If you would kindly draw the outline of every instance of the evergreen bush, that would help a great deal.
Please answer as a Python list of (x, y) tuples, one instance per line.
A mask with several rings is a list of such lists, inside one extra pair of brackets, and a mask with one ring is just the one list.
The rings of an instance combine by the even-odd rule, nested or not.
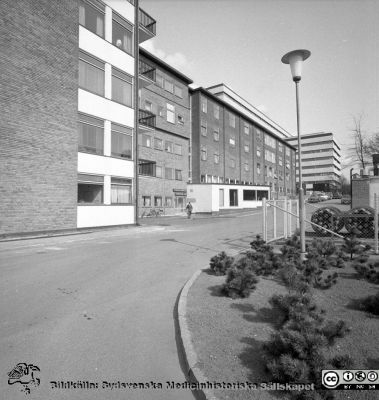
[(366, 311), (375, 315), (379, 315), (379, 291), (376, 295), (372, 295), (365, 298), (361, 301), (361, 308), (365, 311)]
[(210, 259), (210, 268), (214, 273), (215, 275), (219, 276), (221, 275), (225, 275), (227, 270), (230, 268), (234, 260), (234, 258), (230, 256), (229, 256), (223, 251), (218, 254), (214, 256)]
[[(248, 262), (245, 260), (239, 264), (235, 265), (228, 269), (227, 274), (226, 281), (222, 287), (222, 293), (234, 299), (240, 297), (244, 298), (249, 296), (251, 292), (256, 286), (258, 279)], [(245, 266), (242, 264), (245, 263)]]

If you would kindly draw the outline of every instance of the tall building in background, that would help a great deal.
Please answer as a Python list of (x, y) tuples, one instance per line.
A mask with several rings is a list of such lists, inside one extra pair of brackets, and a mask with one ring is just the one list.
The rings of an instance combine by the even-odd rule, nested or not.
[(187, 188), (189, 164), (188, 154), (191, 130), (190, 117), (189, 85), (192, 80), (147, 51), (140, 48), (140, 65), (141, 75), (145, 76), (145, 84), (140, 85), (140, 101), (138, 139), (138, 166), (139, 182), (138, 199), (140, 216), (148, 215), (152, 210), (161, 210), (164, 214), (168, 215), (183, 211), (186, 205)]
[(0, 64), (2, 70), (0, 157), (1, 178), (0, 203), (1, 213), (0, 234), (73, 229), (84, 227), (135, 224), (136, 195), (136, 140), (138, 96), (138, 44), (155, 35), (155, 20), (139, 9), (138, 0), (66, 0), (62, 2), (38, 1), (38, 8), (29, 0), (4, 0), (0, 4), (3, 23), (0, 28), (0, 33), (4, 42)]
[[(316, 133), (306, 134), (301, 136), (302, 157), (302, 177), (305, 190), (310, 191), (317, 191), (334, 192), (340, 190), (341, 162), (341, 150), (340, 146), (334, 137), (333, 133), (320, 132)], [(288, 143), (297, 148), (298, 148), (298, 142), (297, 137), (286, 138)], [(298, 181), (298, 169), (296, 169), (296, 176)]]

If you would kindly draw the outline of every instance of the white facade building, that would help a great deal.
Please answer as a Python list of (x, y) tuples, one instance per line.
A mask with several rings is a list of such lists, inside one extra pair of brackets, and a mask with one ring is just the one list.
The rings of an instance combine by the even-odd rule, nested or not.
[(138, 45), (143, 41), (155, 36), (155, 21), (138, 7), (138, 0), (79, 0), (79, 77), (78, 100), (78, 132), (79, 136), (78, 159), (78, 193), (77, 228), (101, 226), (131, 224), (135, 223), (136, 187), (136, 154), (135, 143), (138, 100), (136, 95), (138, 82)]
[[(307, 191), (320, 191), (331, 192), (339, 190), (340, 184), (339, 182), (341, 174), (341, 148), (334, 137), (333, 133), (320, 132), (303, 135), (301, 137), (302, 165), (302, 174), (303, 182)], [(298, 147), (298, 141), (297, 137), (294, 137), (285, 139), (296, 148)], [(296, 168), (296, 177), (298, 182), (298, 165)]]

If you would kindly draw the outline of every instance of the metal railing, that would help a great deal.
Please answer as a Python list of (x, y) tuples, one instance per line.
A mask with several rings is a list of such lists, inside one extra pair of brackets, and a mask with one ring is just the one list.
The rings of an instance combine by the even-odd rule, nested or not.
[(156, 34), (156, 21), (149, 15), (144, 11), (141, 9), (139, 9), (139, 24), (145, 28), (147, 30), (154, 35)]
[(150, 128), (155, 128), (156, 116), (156, 115), (150, 112), (150, 111), (139, 109), (139, 124)]
[[(374, 207), (358, 207), (351, 210), (345, 210), (337, 204), (322, 204), (315, 206), (309, 203), (305, 203), (305, 225), (306, 237), (326, 237), (344, 239), (347, 235), (354, 234), (360, 239), (364, 239), (365, 243), (370, 244), (376, 254), (379, 254), (379, 196), (374, 194)], [(269, 200), (263, 199), (263, 239), (268, 242), (291, 236), (299, 225), (299, 209), (297, 200)]]
[(147, 63), (141, 60), (139, 60), (139, 74), (154, 82), (155, 82), (156, 78), (156, 69)]

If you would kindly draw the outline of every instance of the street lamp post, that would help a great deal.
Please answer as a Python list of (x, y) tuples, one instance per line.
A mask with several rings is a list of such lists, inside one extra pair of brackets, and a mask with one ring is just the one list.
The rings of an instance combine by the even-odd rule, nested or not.
[(300, 257), (301, 261), (304, 261), (306, 256), (305, 247), (305, 215), (304, 198), (302, 176), (301, 144), (300, 121), (299, 89), (299, 84), (301, 77), (302, 63), (311, 55), (310, 51), (301, 49), (303, 50), (294, 50), (284, 55), (281, 60), (285, 64), (290, 64), (291, 71), (296, 90), (296, 100), (297, 122), (298, 148), (298, 159), (299, 181), (299, 214), (300, 236), (301, 252)]

